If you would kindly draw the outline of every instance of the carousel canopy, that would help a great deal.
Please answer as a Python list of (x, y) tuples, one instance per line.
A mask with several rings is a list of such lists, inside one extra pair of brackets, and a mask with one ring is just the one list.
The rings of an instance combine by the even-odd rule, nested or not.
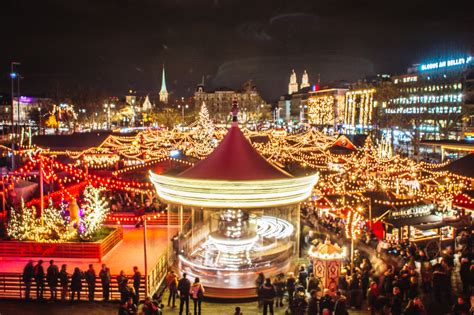
[(213, 208), (247, 208), (280, 206), (298, 203), (311, 195), (312, 190), (318, 179), (318, 174), (301, 177), (294, 177), (268, 162), (254, 149), (235, 123), (220, 144), (208, 157), (176, 176), (160, 175), (150, 172), (150, 178), (154, 185), (160, 198), (172, 203), (193, 206)]
[(234, 180), (238, 181), (249, 180), (260, 180), (283, 179), (293, 177), (270, 163), (257, 152), (246, 138), (240, 129), (237, 124), (233, 124), (229, 131), (219, 145), (209, 156), (192, 167), (179, 174), (178, 177), (185, 178), (212, 180)]

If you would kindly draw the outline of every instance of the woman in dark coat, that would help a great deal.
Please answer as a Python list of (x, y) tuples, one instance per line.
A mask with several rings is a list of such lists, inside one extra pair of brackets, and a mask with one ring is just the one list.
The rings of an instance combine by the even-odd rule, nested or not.
[(77, 300), (80, 301), (80, 293), (82, 289), (82, 280), (84, 276), (81, 270), (77, 267), (76, 267), (72, 276), (71, 281), (71, 301), (74, 301), (74, 296), (76, 292), (77, 294)]

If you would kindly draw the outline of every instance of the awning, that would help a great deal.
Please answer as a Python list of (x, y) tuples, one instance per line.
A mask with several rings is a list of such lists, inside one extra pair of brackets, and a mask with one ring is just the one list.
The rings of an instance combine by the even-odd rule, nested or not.
[(418, 225), (426, 224), (443, 223), (441, 217), (436, 215), (427, 215), (425, 216), (416, 217), (408, 218), (404, 218), (396, 219), (390, 218), (386, 220), (385, 219), (385, 223), (392, 225), (392, 226), (397, 228), (405, 226), (417, 226), (418, 229)]

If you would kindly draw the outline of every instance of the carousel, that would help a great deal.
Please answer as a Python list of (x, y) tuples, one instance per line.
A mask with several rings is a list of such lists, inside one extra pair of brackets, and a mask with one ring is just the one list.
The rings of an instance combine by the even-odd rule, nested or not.
[(206, 158), (177, 175), (159, 175), (151, 172), (150, 177), (160, 198), (168, 202), (168, 211), (177, 213), (180, 218), (180, 230), (175, 247), (180, 273), (187, 273), (190, 278), (199, 277), (206, 289), (206, 296), (220, 298), (248, 298), (256, 296), (255, 281), (257, 274), (262, 272), (266, 275), (274, 275), (288, 271), (293, 258), (299, 254), (299, 203), (309, 197), (318, 179), (318, 175), (314, 174), (303, 177), (295, 177), (270, 163), (257, 152), (243, 134), (237, 124), (237, 106), (234, 104), (232, 126), (217, 148)]

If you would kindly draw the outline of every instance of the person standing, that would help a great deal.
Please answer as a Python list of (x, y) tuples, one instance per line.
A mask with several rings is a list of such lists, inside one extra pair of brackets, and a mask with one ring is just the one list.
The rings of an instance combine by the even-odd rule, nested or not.
[(308, 274), (304, 265), (302, 265), (301, 264), (300, 269), (298, 276), (298, 280), (299, 284), (303, 286), (306, 291), (307, 287), (307, 282)]
[(96, 284), (96, 273), (94, 269), (92, 264), (89, 264), (89, 267), (85, 274), (85, 278), (88, 286), (88, 295), (89, 301), (94, 301), (95, 290)]
[(99, 276), (101, 280), (102, 287), (103, 299), (105, 301), (109, 301), (110, 291), (110, 283), (111, 279), (110, 270), (105, 264), (102, 264), (101, 269), (100, 273), (99, 271)]
[(426, 315), (426, 311), (424, 306), (419, 296), (414, 298), (415, 299), (409, 300), (407, 307), (405, 308), (404, 315)]
[(190, 281), (186, 277), (186, 273), (183, 273), (183, 277), (179, 280), (177, 289), (178, 289), (180, 300), (180, 307), (179, 314), (182, 315), (183, 311), (183, 307), (186, 306), (186, 310), (185, 314), (188, 315), (189, 313), (189, 296), (191, 285)]
[(463, 296), (459, 296), (457, 299), (457, 302), (453, 305), (452, 310), (452, 314), (455, 315), (469, 315), (470, 313), (470, 308), (469, 304), (465, 302)]
[(471, 264), (468, 258), (463, 258), (461, 259), (460, 270), (460, 277), (462, 282), (463, 294), (467, 295), (470, 294), (470, 268)]
[(43, 260), (39, 260), (37, 264), (36, 264), (34, 268), (36, 287), (37, 285), (36, 292), (37, 297), (38, 301), (43, 299), (43, 295), (45, 284), (45, 275), (44, 270), (42, 264), (43, 264)]
[(171, 270), (168, 274), (166, 278), (166, 283), (169, 290), (168, 304), (168, 308), (170, 305), (171, 300), (172, 302), (172, 308), (176, 308), (175, 301), (175, 297), (176, 299), (178, 281), (177, 276), (173, 270)]
[(316, 290), (312, 290), (311, 292), (310, 290), (310, 298), (308, 302), (308, 304), (307, 315), (318, 315), (319, 313), (319, 300), (317, 296), (317, 292)]
[(25, 298), (26, 300), (30, 300), (30, 293), (32, 281), (35, 275), (35, 270), (33, 264), (33, 260), (29, 260), (29, 262), (25, 265), (22, 276), (22, 279), (25, 285)]
[(56, 300), (57, 298), (57, 287), (58, 283), (59, 271), (58, 266), (54, 264), (54, 260), (50, 260), (50, 264), (48, 268), (47, 269), (46, 277), (50, 291), (50, 299), (52, 300)]
[(349, 315), (346, 304), (346, 297), (343, 295), (342, 295), (341, 291), (337, 291), (336, 294), (336, 301), (334, 307), (334, 315)]
[(294, 294), (296, 286), (296, 280), (293, 272), (288, 273), (288, 277), (286, 283), (286, 288), (288, 292), (288, 304), (291, 306), (293, 302)]
[(192, 300), (193, 298), (194, 310), (194, 315), (201, 315), (201, 303), (203, 299), (205, 290), (200, 281), (199, 277), (196, 277), (193, 284), (190, 289), (190, 293)]
[(274, 286), (276, 291), (276, 304), (275, 302), (276, 307), (283, 307), (283, 300), (285, 288), (285, 284), (283, 280), (283, 273), (282, 275), (278, 275), (275, 279), (273, 283)]
[(133, 269), (134, 274), (133, 277), (133, 286), (135, 293), (134, 298), (134, 302), (137, 306), (140, 300), (139, 296), (139, 292), (141, 280), (141, 274), (139, 271), (137, 266), (134, 266)]
[(69, 280), (68, 276), (69, 276), (66, 270), (67, 266), (66, 264), (63, 264), (59, 273), (59, 277), (61, 288), (61, 301), (65, 301), (67, 297), (68, 288)]
[(263, 284), (264, 284), (265, 278), (263, 272), (260, 272), (257, 277), (256, 282), (257, 295), (258, 303), (258, 307), (261, 307), (262, 305), (262, 299), (260, 289)]
[(84, 277), (82, 271), (77, 267), (76, 267), (71, 278), (71, 303), (72, 301), (73, 303), (75, 294), (77, 294), (77, 300), (80, 301), (80, 295), (82, 288), (82, 280)]
[(402, 302), (403, 298), (402, 298), (400, 290), (398, 287), (394, 287), (393, 290), (393, 295), (390, 300), (390, 310), (392, 315), (401, 315), (402, 313)]
[(127, 286), (128, 284), (128, 279), (125, 274), (123, 270), (121, 270), (119, 275), (116, 278), (116, 279), (118, 286), (118, 290), (121, 296), (121, 301), (127, 300), (126, 299), (128, 292)]
[(267, 278), (264, 283), (260, 289), (261, 294), (263, 302), (263, 314), (266, 315), (268, 310), (270, 311), (270, 315), (274, 314), (273, 306), (274, 300), (276, 293), (274, 286), (271, 283), (271, 279)]

